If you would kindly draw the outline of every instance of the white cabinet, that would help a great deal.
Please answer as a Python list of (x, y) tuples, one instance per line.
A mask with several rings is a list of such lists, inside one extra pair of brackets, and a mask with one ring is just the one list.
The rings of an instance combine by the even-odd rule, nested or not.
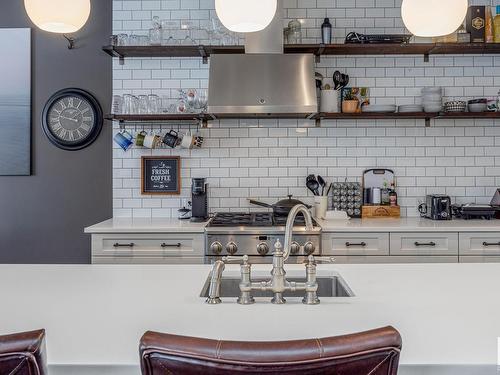
[(495, 255), (500, 256), (500, 232), (494, 233), (460, 233), (460, 255), (485, 256), (491, 255)]
[(458, 233), (449, 233), (434, 232), (430, 233), (390, 233), (390, 254), (399, 256), (404, 255), (448, 256), (454, 255), (458, 256)]
[(134, 234), (92, 234), (92, 263), (97, 264), (104, 264), (125, 263), (136, 264), (159, 263), (204, 263), (204, 234), (198, 234), (183, 233), (177, 234)]
[(323, 255), (341, 255), (352, 256), (356, 255), (361, 256), (389, 255), (389, 233), (324, 233), (322, 237), (322, 251)]

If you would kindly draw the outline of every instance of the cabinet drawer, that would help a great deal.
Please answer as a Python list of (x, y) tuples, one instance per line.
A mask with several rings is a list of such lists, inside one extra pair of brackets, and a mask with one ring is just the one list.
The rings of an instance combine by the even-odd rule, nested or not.
[(474, 255), (478, 256), (485, 255), (500, 255), (500, 233), (460, 233), (460, 255)]
[(389, 233), (324, 233), (322, 236), (322, 255), (389, 255)]
[(390, 238), (390, 251), (391, 255), (458, 255), (458, 233), (391, 233)]
[(204, 253), (204, 246), (203, 235), (192, 234), (111, 234), (92, 235), (92, 256), (120, 257), (128, 257), (132, 258), (139, 257), (189, 257), (198, 256), (202, 257)]

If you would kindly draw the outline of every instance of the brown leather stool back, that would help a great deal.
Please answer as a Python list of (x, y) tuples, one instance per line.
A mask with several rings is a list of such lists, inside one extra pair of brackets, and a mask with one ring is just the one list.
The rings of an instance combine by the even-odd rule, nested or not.
[(244, 374), (315, 375), (393, 375), (397, 375), (401, 345), (401, 336), (392, 326), (366, 332), (343, 336), (318, 339), (277, 342), (242, 342), (220, 341), (148, 332), (141, 339), (140, 348), (142, 375), (189, 375), (200, 374), (207, 375), (214, 374), (221, 375)]
[(28, 332), (9, 335), (4, 336), (0, 336), (0, 375), (48, 375), (46, 360), (45, 341), (45, 330), (37, 330), (39, 331)]

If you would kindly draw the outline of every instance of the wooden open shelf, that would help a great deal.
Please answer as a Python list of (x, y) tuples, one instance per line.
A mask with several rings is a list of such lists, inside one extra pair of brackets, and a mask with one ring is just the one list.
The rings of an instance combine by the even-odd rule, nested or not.
[[(315, 55), (318, 59), (322, 56), (335, 55), (423, 55), (426, 60), (432, 55), (467, 54), (500, 54), (500, 43), (439, 43), (411, 44), (332, 44), (328, 45), (318, 44), (289, 44), (284, 46), (284, 53), (310, 53)], [(208, 57), (213, 54), (241, 54), (245, 52), (244, 46), (214, 46), (206, 45), (188, 46), (181, 45), (177, 46), (104, 46), (102, 50), (111, 56), (120, 58), (121, 63), (127, 57), (202, 57), (205, 63), (208, 62)]]
[(307, 119), (316, 121), (318, 127), (322, 120), (382, 120), (391, 119), (395, 120), (404, 119), (408, 119), (425, 120), (426, 126), (430, 126), (430, 121), (434, 119), (496, 119), (500, 120), (500, 112), (492, 112), (472, 113), (468, 112), (458, 113), (447, 113), (443, 112), (437, 113), (412, 112), (410, 113), (327, 113), (307, 114), (303, 113), (271, 114), (240, 114), (236, 113), (232, 114), (179, 114), (131, 115), (107, 115), (106, 119), (112, 121), (117, 121), (121, 123), (162, 122), (175, 122), (198, 123), (205, 127), (209, 121), (224, 119)]

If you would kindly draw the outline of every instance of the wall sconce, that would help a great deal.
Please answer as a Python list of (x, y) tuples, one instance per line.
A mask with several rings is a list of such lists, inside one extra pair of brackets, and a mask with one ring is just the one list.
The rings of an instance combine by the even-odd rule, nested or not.
[(81, 29), (86, 23), (90, 15), (91, 7), (90, 0), (24, 0), (25, 9), (32, 22), (39, 28), (45, 31), (61, 34), (68, 40), (68, 48), (73, 50), (75, 41), (74, 38), (68, 37), (66, 34), (75, 32)]

